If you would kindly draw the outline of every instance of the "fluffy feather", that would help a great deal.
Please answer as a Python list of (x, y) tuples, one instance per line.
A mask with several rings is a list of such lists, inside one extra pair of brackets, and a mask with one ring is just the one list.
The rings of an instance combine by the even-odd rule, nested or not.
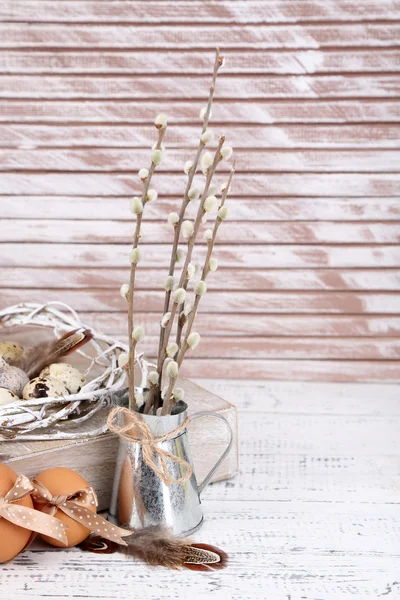
[(139, 559), (152, 566), (162, 566), (173, 569), (185, 568), (196, 571), (206, 571), (224, 569), (227, 565), (228, 558), (226, 553), (215, 547), (207, 544), (197, 544), (186, 538), (180, 538), (171, 534), (167, 529), (160, 527), (150, 527), (133, 532), (131, 536), (123, 538), (129, 546), (120, 546), (99, 536), (91, 535), (79, 546), (82, 550), (97, 553), (109, 553), (118, 552)]
[(28, 376), (31, 379), (39, 375), (43, 368), (51, 364), (58, 362), (60, 359), (81, 347), (93, 338), (93, 334), (89, 329), (80, 328), (67, 333), (54, 342), (42, 342), (30, 349), (24, 352), (22, 356), (14, 364), (24, 371)]

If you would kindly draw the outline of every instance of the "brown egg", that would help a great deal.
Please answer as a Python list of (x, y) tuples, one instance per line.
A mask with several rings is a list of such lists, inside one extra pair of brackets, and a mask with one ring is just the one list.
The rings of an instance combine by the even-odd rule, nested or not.
[[(10, 560), (19, 554), (28, 544), (32, 535), (31, 531), (13, 524), (4, 518), (0, 518), (0, 563)], [(4, 464), (0, 464), (0, 496), (5, 496), (9, 490), (13, 487), (17, 479), (18, 475), (12, 470)], [(32, 498), (28, 496), (14, 503), (23, 506), (33, 508)]]
[[(56, 467), (45, 470), (38, 474), (35, 478), (45, 486), (53, 496), (66, 494), (69, 495), (89, 486), (89, 484), (76, 472), (67, 468), (61, 467)], [(80, 543), (89, 536), (91, 530), (66, 515), (63, 511), (58, 509), (54, 516), (63, 522), (68, 528), (66, 531), (68, 542), (67, 547), (75, 546)], [(54, 546), (61, 547), (66, 547), (63, 543), (46, 536), (41, 536), (45, 541)], [(87, 507), (94, 513), (96, 513), (96, 504), (91, 504)], [(40, 504), (36, 503), (34, 507), (40, 510)]]

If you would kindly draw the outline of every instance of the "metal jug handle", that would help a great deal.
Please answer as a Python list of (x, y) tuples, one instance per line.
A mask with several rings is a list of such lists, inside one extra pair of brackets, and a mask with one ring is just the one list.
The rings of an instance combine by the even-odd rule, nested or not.
[(198, 486), (198, 492), (200, 495), (203, 490), (209, 483), (214, 474), (217, 470), (225, 458), (228, 454), (232, 446), (233, 440), (233, 434), (232, 429), (229, 423), (226, 418), (219, 414), (214, 412), (206, 411), (202, 411), (190, 416), (190, 421), (193, 421), (199, 418), (206, 417), (218, 418), (224, 422), (228, 430), (229, 434), (229, 441), (227, 447), (206, 476), (203, 480)]

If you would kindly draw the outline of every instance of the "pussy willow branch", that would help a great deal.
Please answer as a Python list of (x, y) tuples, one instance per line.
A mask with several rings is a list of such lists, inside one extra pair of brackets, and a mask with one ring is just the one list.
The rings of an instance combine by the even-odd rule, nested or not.
[[(199, 143), (193, 165), (188, 174), (188, 179), (179, 215), (179, 220), (174, 229), (174, 239), (171, 254), (168, 276), (173, 276), (176, 263), (176, 257), (181, 228), (187, 207), (190, 201), (188, 196), (196, 173), (201, 154), (205, 146), (201, 139), (201, 137), (207, 129), (210, 116), (218, 70), (223, 65), (223, 57), (221, 57), (219, 47), (216, 51), (212, 80), (210, 87), (209, 96)], [(168, 312), (170, 303), (171, 291), (166, 291), (164, 303), (163, 314)], [(160, 358), (164, 340), (165, 330), (161, 327), (160, 334), (158, 355)], [(158, 365), (159, 370), (162, 367)]]
[[(186, 322), (186, 317), (184, 314), (184, 310), (186, 302), (186, 301), (182, 304), (181, 309), (178, 318), (176, 336), (175, 340), (178, 346), (179, 347), (181, 339), (182, 333), (183, 328)], [(189, 283), (189, 279), (187, 276), (182, 286), (183, 287), (186, 291)], [(188, 242), (189, 244), (189, 239)]]
[[(130, 276), (128, 296), (128, 328), (129, 350), (128, 371), (129, 393), (129, 406), (130, 410), (134, 410), (135, 406), (135, 380), (134, 369), (136, 341), (132, 339), (133, 325), (133, 316), (134, 288), (137, 262), (131, 262)], [(156, 167), (155, 163), (152, 160), (149, 170), (148, 176), (143, 183), (142, 200), (143, 210), (147, 201), (147, 195), (152, 176)], [(137, 248), (139, 243), (143, 211), (136, 216), (136, 225), (133, 240), (132, 250)], [(158, 138), (155, 149), (160, 149), (166, 131), (166, 127), (158, 127)]]
[[(226, 138), (222, 136), (219, 141), (212, 165), (210, 167), (207, 171), (205, 188), (201, 197), (198, 211), (194, 225), (194, 230), (192, 235), (189, 240), (187, 253), (179, 282), (178, 287), (182, 287), (187, 277), (187, 272), (188, 266), (191, 260), (193, 250), (201, 222), (202, 218), (206, 212), (204, 208), (204, 202), (208, 195), (209, 188), (217, 167), (222, 159), (221, 150)], [(166, 349), (176, 313), (179, 305), (177, 303), (173, 303), (171, 310), (171, 315), (168, 324), (165, 329), (164, 341), (159, 362), (161, 370), (166, 356)]]
[[(222, 159), (221, 150), (226, 138), (223, 135), (219, 141), (212, 164), (207, 171), (206, 176), (206, 183), (200, 201), (199, 207), (194, 226), (193, 233), (188, 242), (188, 251), (182, 271), (178, 287), (182, 287), (187, 278), (187, 270), (192, 254), (194, 246), (202, 218), (206, 212), (204, 208), (204, 201), (208, 195), (208, 191), (210, 187), (212, 179), (218, 165)], [(150, 389), (145, 406), (144, 412), (148, 413), (153, 405), (157, 411), (160, 401), (160, 395), (159, 393), (161, 384), (164, 361), (166, 357), (166, 350), (177, 309), (182, 305), (174, 302), (171, 309), (171, 313), (169, 321), (164, 330), (163, 343), (158, 355), (157, 367), (157, 371), (159, 375), (158, 389), (156, 386)]]
[[(178, 319), (176, 335), (175, 341), (178, 346), (178, 348), (180, 347), (181, 339), (184, 325), (185, 325), (187, 318), (184, 314), (184, 310), (185, 304), (183, 304), (181, 312), (179, 315)], [(176, 356), (175, 359), (176, 361)]]
[[(182, 287), (187, 279), (187, 272), (188, 266), (191, 260), (193, 249), (195, 244), (201, 221), (206, 212), (204, 208), (204, 202), (207, 197), (209, 188), (217, 167), (222, 159), (221, 150), (226, 138), (222, 136), (219, 141), (212, 165), (207, 172), (205, 187), (201, 198), (199, 207), (194, 226), (194, 231), (188, 242), (188, 250), (178, 286), (178, 287)], [(166, 348), (168, 344), (169, 338), (176, 313), (180, 305), (174, 303), (171, 309), (171, 314), (170, 319), (166, 328), (163, 346), (159, 360), (160, 365), (161, 363), (161, 371), (166, 355)], [(170, 408), (171, 398), (167, 396), (164, 399), (162, 414), (168, 414)]]
[[(194, 226), (194, 231), (188, 242), (188, 251), (182, 271), (178, 287), (183, 287), (187, 277), (187, 269), (192, 255), (193, 249), (201, 222), (201, 220), (205, 213), (204, 206), (204, 201), (208, 195), (209, 188), (217, 167), (222, 159), (221, 150), (226, 138), (222, 136), (219, 141), (212, 164), (207, 171), (205, 186), (200, 201), (199, 207)], [(163, 330), (162, 345), (159, 349), (157, 365), (157, 371), (159, 375), (159, 384), (150, 389), (144, 411), (147, 415), (154, 403), (157, 410), (160, 398), (159, 394), (161, 387), (163, 367), (164, 361), (166, 357), (166, 350), (177, 310), (180, 305), (174, 302), (171, 309), (171, 314), (168, 325)]]
[[(208, 248), (207, 255), (204, 262), (201, 278), (201, 280), (205, 280), (209, 272), (209, 265), (217, 234), (220, 224), (221, 226), (222, 220), (217, 216), (215, 221), (211, 239), (208, 244)], [(234, 161), (230, 171), (227, 183), (221, 195), (221, 201), (218, 210), (224, 206), (227, 197), (228, 197), (233, 178), (235, 171), (235, 167), (236, 161)]]
[[(185, 335), (182, 345), (180, 347), (176, 361), (180, 367), (188, 347), (187, 341), (192, 329), (197, 312), (201, 297), (202, 296), (196, 295), (193, 307), (188, 319)], [(202, 271), (201, 280), (205, 281), (210, 271), (209, 267), (211, 258), (215, 243), (215, 241), (220, 224), (221, 226), (222, 220), (218, 215), (215, 221), (211, 240), (208, 243), (208, 248)], [(230, 172), (227, 184), (222, 194), (219, 209), (224, 205), (230, 189), (234, 173), (235, 173), (235, 164), (234, 162)]]
[[(207, 105), (203, 121), (203, 125), (197, 150), (193, 165), (188, 174), (188, 179), (179, 215), (179, 220), (174, 229), (174, 239), (172, 248), (168, 275), (173, 276), (174, 274), (181, 228), (189, 201), (189, 194), (205, 144), (200, 138), (207, 129), (210, 117), (215, 88), (219, 68), (223, 65), (223, 58), (220, 54), (220, 50), (218, 47), (216, 51), (213, 72)], [(154, 404), (156, 410), (160, 402), (160, 392), (162, 385), (162, 369), (163, 365), (161, 358), (164, 346), (165, 336), (165, 329), (160, 327), (157, 370), (159, 374), (159, 382), (150, 389), (146, 402), (144, 412), (148, 413)], [(164, 302), (163, 315), (169, 311), (171, 295), (171, 291), (166, 290)]]
[(170, 406), (171, 403), (170, 400), (177, 378), (171, 377), (170, 377), (167, 390), (165, 395), (164, 398), (164, 402), (162, 410), (162, 416), (169, 414)]

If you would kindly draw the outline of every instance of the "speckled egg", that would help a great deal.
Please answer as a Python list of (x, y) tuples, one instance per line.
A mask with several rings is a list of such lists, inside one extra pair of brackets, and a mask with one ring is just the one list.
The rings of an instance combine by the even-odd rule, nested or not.
[[(70, 469), (62, 467), (53, 467), (45, 470), (38, 474), (35, 478), (45, 486), (53, 496), (62, 495), (71, 495), (82, 489), (89, 487), (88, 482), (83, 479), (78, 473)], [(62, 511), (58, 509), (54, 516), (62, 521), (68, 528), (66, 532), (68, 542), (66, 546), (71, 547), (77, 545), (87, 538), (90, 533), (90, 529), (68, 516)], [(41, 536), (47, 542), (52, 545), (59, 547), (65, 547), (64, 544), (52, 538), (45, 536)], [(94, 495), (89, 503), (88, 509), (94, 513), (97, 513), (97, 506)], [(40, 510), (42, 506), (40, 502), (34, 501), (36, 509)]]
[(19, 344), (15, 342), (11, 341), (7, 341), (1, 342), (0, 340), (0, 354), (8, 363), (12, 363), (21, 357), (24, 352), (24, 348)]
[(11, 390), (4, 388), (0, 388), (0, 406), (6, 405), (19, 399)]
[(27, 383), (23, 390), (22, 398), (26, 400), (50, 397), (61, 397), (69, 395), (69, 390), (59, 380), (49, 377), (37, 377)]
[[(0, 563), (8, 561), (18, 555), (29, 543), (33, 536), (31, 531), (25, 528), (18, 526), (3, 518), (0, 518)], [(16, 473), (4, 464), (0, 464), (0, 496), (5, 496), (13, 487), (18, 477)], [(33, 503), (30, 495), (14, 503), (17, 505), (24, 506), (29, 508), (33, 508)]]
[(66, 363), (54, 363), (44, 368), (39, 375), (42, 377), (50, 377), (61, 381), (71, 394), (75, 394), (79, 392), (86, 380), (83, 374), (77, 369), (71, 365)]
[(29, 381), (29, 379), (25, 372), (18, 368), (12, 366), (8, 364), (4, 358), (0, 357), (0, 387), (5, 388), (11, 391), (19, 397), (21, 397), (23, 389)]

